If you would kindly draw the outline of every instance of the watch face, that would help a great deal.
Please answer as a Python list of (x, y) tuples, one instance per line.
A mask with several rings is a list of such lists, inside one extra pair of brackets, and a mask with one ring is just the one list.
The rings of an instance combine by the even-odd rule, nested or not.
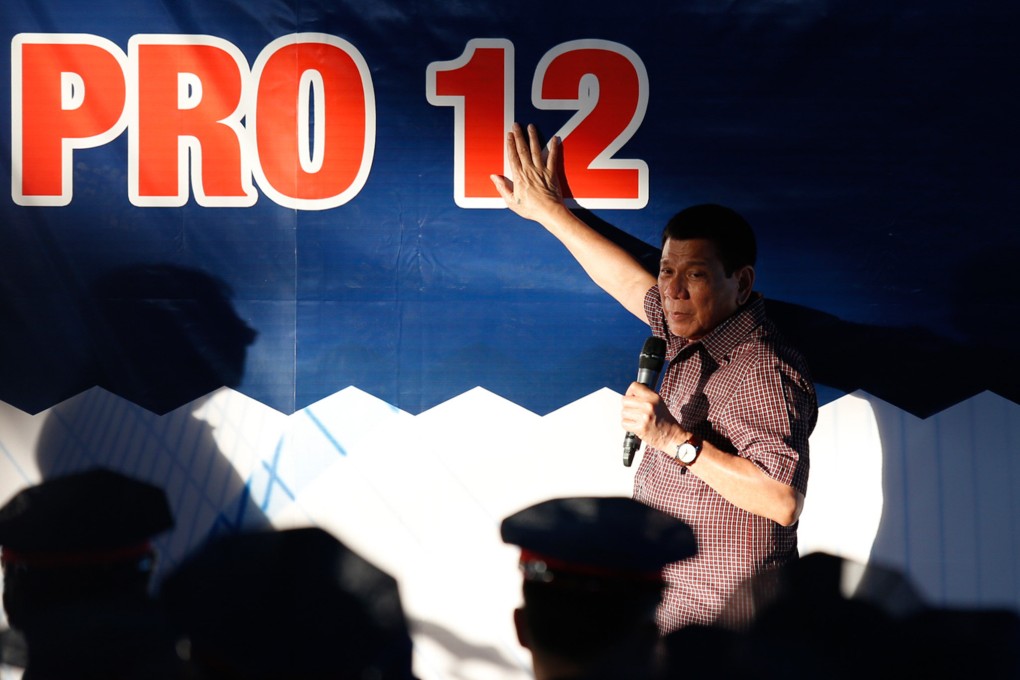
[(687, 442), (678, 446), (676, 459), (685, 464), (690, 464), (697, 458), (698, 450), (692, 443)]

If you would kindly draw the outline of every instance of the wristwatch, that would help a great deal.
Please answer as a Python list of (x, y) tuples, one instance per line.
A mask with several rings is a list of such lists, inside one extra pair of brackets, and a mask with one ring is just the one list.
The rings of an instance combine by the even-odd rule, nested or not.
[(697, 435), (691, 434), (689, 438), (683, 443), (676, 445), (676, 450), (674, 456), (675, 460), (685, 465), (690, 465), (696, 460), (702, 449), (703, 442)]

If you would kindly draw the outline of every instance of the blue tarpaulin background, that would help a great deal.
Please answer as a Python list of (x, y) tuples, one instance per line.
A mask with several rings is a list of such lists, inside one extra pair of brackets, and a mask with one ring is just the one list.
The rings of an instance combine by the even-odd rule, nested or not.
[[(376, 102), (375, 155), (364, 189), (343, 206), (317, 212), (281, 207), (263, 194), (248, 208), (144, 208), (128, 202), (127, 133), (102, 146), (74, 151), (73, 200), (65, 207), (25, 207), (0, 199), (0, 399), (34, 413), (97, 382), (163, 412), (223, 381), (279, 411), (291, 413), (351, 384), (415, 414), (479, 384), (542, 414), (604, 386), (621, 389), (631, 380), (646, 330), (595, 287), (550, 235), (504, 210), (458, 208), (454, 201), (454, 110), (427, 102), (425, 75), (430, 63), (457, 59), (472, 38), (501, 38), (514, 43), (514, 116), (552, 134), (571, 116), (569, 111), (538, 111), (529, 99), (538, 60), (554, 46), (577, 39), (615, 40), (637, 53), (649, 73), (647, 109), (640, 127), (617, 157), (645, 160), (649, 168), (649, 204), (643, 209), (593, 211), (639, 254), (653, 253), (661, 227), (672, 213), (692, 203), (722, 202), (744, 213), (760, 235), (759, 286), (810, 357), (825, 400), (860, 386), (922, 416), (986, 388), (1016, 399), (1016, 362), (1009, 354), (1017, 332), (1014, 266), (1018, 252), (1017, 78), (1019, 9), (1000, 3), (913, 2), (545, 3), (216, 0), (165, 2), (11, 0), (0, 6), (0, 26), (8, 43), (20, 33), (83, 33), (105, 37), (124, 50), (133, 34), (216, 35), (241, 49), (249, 64), (275, 38), (303, 31), (340, 36), (360, 50), (371, 72)], [(192, 380), (189, 360), (168, 360), (181, 343), (202, 344), (234, 327), (229, 308), (196, 317), (170, 304), (170, 315), (188, 327), (211, 323), (212, 330), (138, 338), (108, 319), (143, 319), (130, 305), (109, 311), (110, 285), (155, 300), (165, 293), (145, 293), (154, 266), (198, 273), (221, 279), (237, 317), (258, 334), (251, 346), (235, 336), (244, 367), (195, 380), (195, 389), (148, 403), (118, 371), (139, 372), (150, 363), (175, 367), (151, 383)], [(0, 130), (0, 186), (12, 184), (11, 129)], [(112, 343), (136, 348), (131, 362), (108, 351)], [(0, 88), (0, 111), (11, 112), (11, 88)], [(4, 50), (0, 73), (11, 74), (11, 52)]]

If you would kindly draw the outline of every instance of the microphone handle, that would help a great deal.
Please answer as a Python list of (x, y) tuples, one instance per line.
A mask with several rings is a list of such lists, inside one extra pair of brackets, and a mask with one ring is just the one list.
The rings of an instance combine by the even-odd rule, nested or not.
[[(661, 338), (653, 336), (646, 339), (639, 358), (637, 381), (650, 389), (654, 389), (664, 362), (664, 357), (666, 349), (666, 342)], [(625, 467), (631, 466), (633, 458), (641, 443), (637, 435), (631, 432), (627, 432), (624, 440), (623, 453), (623, 463)]]
[[(627, 432), (625, 436), (623, 448), (623, 464), (626, 468), (631, 466), (635, 455), (641, 444), (641, 440), (633, 432)], [(646, 368), (639, 368), (637, 379), (638, 382), (652, 389), (658, 377), (659, 371)]]
[(623, 448), (623, 463), (625, 467), (630, 467), (636, 452), (640, 446), (641, 441), (633, 432), (626, 432)]

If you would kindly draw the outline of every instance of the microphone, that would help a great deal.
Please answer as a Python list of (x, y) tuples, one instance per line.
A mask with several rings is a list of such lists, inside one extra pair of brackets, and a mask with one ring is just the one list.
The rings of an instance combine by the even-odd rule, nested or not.
[[(663, 339), (653, 336), (646, 339), (639, 358), (639, 367), (636, 381), (654, 390), (664, 363), (666, 345)], [(640, 439), (632, 432), (627, 432), (623, 443), (623, 465), (630, 468), (634, 456), (641, 443)]]

